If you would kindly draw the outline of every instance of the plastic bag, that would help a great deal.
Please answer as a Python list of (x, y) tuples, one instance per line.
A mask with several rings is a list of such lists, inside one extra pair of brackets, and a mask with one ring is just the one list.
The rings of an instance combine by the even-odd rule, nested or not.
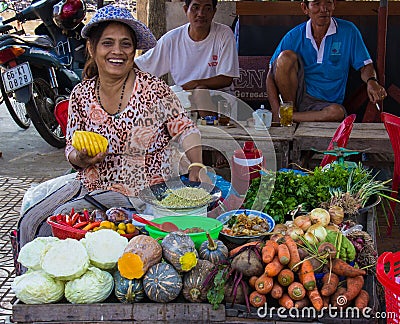
[(20, 214), (21, 218), (27, 210), (32, 206), (38, 203), (64, 185), (74, 180), (75, 180), (77, 173), (69, 173), (71, 174), (64, 175), (44, 182), (39, 184), (33, 184), (26, 192), (23, 198), (22, 203)]

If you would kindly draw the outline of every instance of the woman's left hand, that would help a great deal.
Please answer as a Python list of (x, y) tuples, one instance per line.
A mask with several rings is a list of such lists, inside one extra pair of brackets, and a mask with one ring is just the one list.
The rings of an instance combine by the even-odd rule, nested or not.
[(212, 182), (210, 178), (209, 178), (207, 174), (207, 170), (205, 168), (196, 166), (194, 166), (190, 168), (189, 173), (189, 179), (190, 181), (199, 182), (203, 182), (207, 183), (212, 184)]

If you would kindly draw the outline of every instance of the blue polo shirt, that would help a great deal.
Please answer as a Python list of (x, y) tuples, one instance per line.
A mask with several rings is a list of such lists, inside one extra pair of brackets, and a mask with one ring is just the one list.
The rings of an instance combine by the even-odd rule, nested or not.
[(309, 95), (322, 100), (342, 104), (344, 99), (349, 70), (350, 66), (357, 70), (372, 62), (371, 58), (360, 33), (356, 26), (351, 22), (336, 18), (331, 18), (331, 22), (326, 35), (322, 41), (319, 50), (311, 33), (311, 20), (297, 26), (288, 32), (283, 38), (274, 53), (270, 61), (270, 65), (283, 50), (292, 50), (302, 57), (304, 64), (306, 91)]

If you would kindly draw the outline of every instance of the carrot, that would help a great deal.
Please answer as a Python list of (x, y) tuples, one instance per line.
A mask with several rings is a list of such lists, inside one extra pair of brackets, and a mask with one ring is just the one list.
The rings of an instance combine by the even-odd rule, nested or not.
[(288, 293), (289, 295), (292, 299), (297, 301), (302, 299), (305, 297), (306, 293), (306, 291), (304, 287), (301, 283), (297, 282), (293, 282), (289, 285), (288, 289)]
[(295, 300), (294, 307), (296, 308), (301, 309), (305, 307), (308, 307), (310, 303), (309, 299), (306, 297), (300, 300), (296, 301)]
[(74, 211), (72, 210), (70, 215), (73, 215), (71, 219), (71, 226), (74, 226), (77, 222), (80, 216), (80, 214), (78, 213), (71, 213)]
[(323, 307), (328, 308), (329, 308), (330, 298), (330, 296), (321, 296), (323, 301)]
[(285, 236), (285, 243), (287, 246), (290, 254), (290, 258), (289, 267), (292, 271), (296, 272), (299, 268), (300, 257), (299, 254), (297, 245), (295, 241), (289, 236)]
[(322, 309), (323, 305), (323, 301), (321, 296), (316, 286), (313, 290), (307, 290), (307, 295), (314, 308), (318, 311), (319, 311)]
[(252, 306), (257, 307), (257, 308), (265, 305), (266, 301), (266, 296), (256, 291), (253, 291), (249, 296), (249, 301)]
[(257, 276), (252, 276), (251, 278), (250, 276), (249, 282), (249, 286), (253, 289), (255, 289), (255, 283), (258, 278)]
[(276, 255), (272, 261), (266, 265), (265, 270), (265, 274), (269, 277), (274, 277), (279, 274), (279, 272), (283, 269), (284, 265), (281, 264), (277, 255)]
[(261, 242), (259, 241), (251, 241), (237, 247), (231, 250), (230, 249), (229, 256), (231, 257), (235, 256), (238, 252), (240, 252), (243, 248), (251, 246), (256, 246), (261, 244)]
[(79, 229), (86, 226), (89, 222), (87, 221), (82, 221), (84, 222), (80, 222), (73, 225), (73, 228), (78, 229)]
[(345, 298), (343, 297), (346, 292), (346, 288), (342, 287), (338, 287), (338, 288), (334, 294), (330, 296), (330, 302), (333, 308), (334, 307), (338, 307), (342, 309), (347, 307), (349, 305), (350, 301), (345, 300)]
[(351, 277), (355, 277), (360, 275), (364, 275), (366, 274), (365, 270), (355, 268), (348, 264), (344, 261), (336, 258), (332, 262), (332, 271), (339, 276)]
[(290, 259), (290, 253), (288, 248), (286, 244), (285, 243), (278, 245), (278, 257), (281, 264), (286, 265), (289, 263)]
[(266, 241), (265, 245), (262, 249), (262, 261), (266, 264), (270, 263), (273, 259), (278, 249), (279, 244), (276, 242), (271, 240), (267, 240), (269, 241)]
[(96, 221), (94, 222), (88, 223), (84, 228), (83, 226), (82, 230), (88, 231), (96, 227), (100, 226), (101, 221), (100, 223), (100, 221)]
[(287, 293), (284, 293), (280, 299), (279, 300), (279, 305), (286, 308), (286, 309), (290, 309), (290, 308), (294, 307), (294, 303), (293, 301)]
[(283, 287), (278, 283), (280, 282), (275, 281), (271, 291), (270, 294), (274, 299), (280, 299), (282, 297), (283, 293)]
[(255, 285), (255, 289), (261, 294), (265, 294), (269, 293), (272, 289), (273, 285), (273, 279), (265, 274), (263, 274), (256, 280)]
[(283, 286), (289, 286), (294, 280), (294, 272), (289, 269), (284, 269), (280, 271), (277, 278), (279, 283)]
[(278, 242), (284, 237), (281, 233), (277, 233), (275, 234), (270, 237), (270, 240)]
[(352, 277), (348, 277), (346, 281), (347, 281), (347, 289), (345, 294), (343, 295), (348, 299), (346, 300), (351, 301), (357, 297), (362, 289), (364, 284), (364, 277), (362, 276), (358, 276), (353, 278)]
[(329, 296), (333, 294), (337, 289), (339, 282), (339, 277), (334, 273), (327, 273), (323, 276), (322, 281), (322, 283), (323, 285), (321, 289), (321, 295), (324, 296)]
[(300, 281), (303, 285), (306, 290), (313, 290), (316, 286), (316, 281), (314, 273), (313, 267), (310, 261), (306, 259), (307, 260), (303, 260), (299, 273), (299, 277)]
[(362, 310), (363, 309), (368, 306), (369, 300), (369, 295), (367, 291), (362, 289), (357, 297), (356, 296), (355, 303), (355, 307)]

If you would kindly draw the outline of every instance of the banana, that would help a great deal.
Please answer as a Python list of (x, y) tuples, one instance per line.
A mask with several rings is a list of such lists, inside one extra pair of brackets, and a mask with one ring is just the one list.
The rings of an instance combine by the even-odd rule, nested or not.
[(93, 132), (85, 131), (75, 131), (72, 137), (72, 146), (76, 149), (80, 151), (84, 148), (86, 148), (88, 155), (92, 157), (96, 155), (101, 152), (106, 152), (108, 144), (108, 139), (103, 136), (99, 134)]

